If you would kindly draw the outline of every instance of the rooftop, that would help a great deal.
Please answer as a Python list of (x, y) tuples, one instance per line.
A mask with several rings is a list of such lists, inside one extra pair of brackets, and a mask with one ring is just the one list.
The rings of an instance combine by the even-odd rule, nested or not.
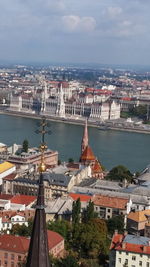
[(13, 251), (11, 252), (22, 253), (26, 253), (28, 251), (29, 245), (30, 240), (28, 238), (20, 236), (17, 236), (4, 234), (2, 235), (0, 235), (0, 250)]
[[(29, 247), (30, 239), (26, 237), (20, 236), (11, 235), (5, 234), (1, 234), (0, 237), (0, 250), (4, 250), (19, 253), (27, 253)], [(59, 243), (64, 240), (62, 236), (59, 234), (55, 232), (47, 230), (48, 236), (48, 240), (49, 250), (50, 250), (54, 247)]]
[(91, 148), (89, 147), (91, 146), (87, 146), (83, 152), (81, 156), (81, 162), (84, 161), (89, 160), (87, 161), (91, 161), (95, 160), (95, 157)]
[(145, 237), (141, 236), (128, 235), (116, 234), (116, 232), (113, 236), (110, 248), (110, 250), (114, 250), (125, 251), (137, 253), (144, 254), (146, 254), (150, 255), (150, 238)]
[(78, 199), (80, 199), (81, 202), (86, 202), (90, 201), (90, 200), (92, 197), (88, 195), (82, 194), (69, 193), (69, 195), (72, 199), (76, 201)]
[(62, 186), (67, 187), (69, 183), (71, 178), (70, 176), (59, 173), (55, 174), (57, 173), (44, 173), (44, 181), (48, 181), (50, 184), (54, 185), (58, 185)]
[(130, 212), (127, 218), (132, 220), (138, 222), (146, 221), (147, 220), (147, 216), (150, 216), (150, 210), (141, 210), (143, 211)]
[(113, 208), (122, 209), (126, 209), (126, 206), (128, 202), (128, 199), (116, 197), (112, 197), (100, 195), (97, 195), (93, 196), (92, 200), (94, 203), (94, 205), (101, 206), (109, 207)]
[(0, 174), (14, 167), (15, 167), (15, 165), (11, 163), (8, 162), (4, 162), (0, 164)]
[(36, 201), (36, 197), (35, 196), (23, 195), (16, 195), (12, 197), (11, 202), (12, 203), (21, 204), (27, 206), (32, 203)]

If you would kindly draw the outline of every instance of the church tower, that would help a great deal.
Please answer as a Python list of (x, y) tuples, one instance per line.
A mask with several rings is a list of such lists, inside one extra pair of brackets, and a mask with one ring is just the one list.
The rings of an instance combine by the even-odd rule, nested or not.
[(46, 218), (44, 200), (44, 189), (43, 176), (43, 172), (45, 172), (46, 168), (45, 164), (44, 163), (44, 151), (47, 149), (44, 138), (46, 131), (45, 129), (46, 125), (45, 119), (44, 117), (41, 124), (41, 128), (43, 128), (38, 132), (42, 134), (42, 139), (40, 147), (41, 153), (41, 162), (39, 168), (40, 173), (39, 182), (39, 188), (38, 193), (37, 202), (34, 220), (33, 226), (30, 243), (27, 259), (26, 267), (51, 267), (49, 256), (48, 242), (46, 224)]
[(65, 107), (64, 98), (64, 94), (63, 90), (62, 83), (60, 83), (60, 87), (58, 96), (57, 111), (56, 110), (57, 115), (59, 115), (61, 117), (65, 117)]
[(83, 152), (88, 145), (88, 133), (87, 124), (87, 120), (86, 118), (85, 125), (84, 132), (81, 145), (81, 156)]
[(95, 156), (91, 148), (88, 143), (88, 135), (87, 122), (87, 118), (85, 124), (84, 132), (81, 145), (81, 152), (80, 161), (82, 165), (86, 166), (90, 166), (91, 168), (92, 173), (92, 177), (96, 178), (103, 179), (103, 171), (100, 163), (96, 157)]

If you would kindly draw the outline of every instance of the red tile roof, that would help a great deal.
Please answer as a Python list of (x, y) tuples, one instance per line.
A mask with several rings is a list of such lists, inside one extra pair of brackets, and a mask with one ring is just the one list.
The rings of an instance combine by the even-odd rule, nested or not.
[(0, 199), (3, 200), (1, 199), (6, 200), (10, 200), (13, 196), (14, 195), (4, 194), (0, 194)]
[(34, 202), (36, 202), (34, 201), (38, 198), (36, 196), (22, 195), (16, 195), (12, 197), (11, 202), (12, 203), (20, 204), (28, 206), (30, 204)]
[(69, 193), (69, 195), (72, 199), (76, 201), (79, 197), (81, 202), (86, 202), (90, 201), (90, 200), (92, 197), (88, 195), (80, 194), (73, 193)]
[(92, 168), (93, 173), (102, 173), (102, 171), (103, 173), (102, 168), (98, 160), (96, 160), (93, 167)]
[(128, 243), (123, 242), (125, 236), (121, 234), (114, 234), (114, 236), (113, 236), (110, 248), (110, 250), (115, 249), (113, 250), (125, 251), (137, 253), (144, 254), (150, 254), (150, 246), (143, 245), (139, 244)]
[(4, 250), (13, 252), (22, 253), (24, 254), (25, 253), (28, 251), (30, 239), (26, 238), (27, 237), (18, 236), (3, 234), (1, 235), (0, 236), (0, 250)]
[(15, 179), (16, 175), (17, 174), (11, 174), (9, 175), (4, 177), (3, 180), (9, 180), (10, 181)]
[(89, 147), (91, 146), (87, 146), (83, 152), (81, 156), (81, 161), (91, 161), (95, 160), (95, 157), (93, 152), (91, 148)]
[[(6, 234), (2, 234), (1, 236), (0, 234), (0, 250), (4, 250), (14, 252), (19, 253), (26, 254), (29, 248), (30, 238), (25, 237), (21, 236), (10, 235)], [(55, 232), (47, 230), (48, 237), (48, 241), (49, 249), (50, 250), (58, 244), (64, 240), (64, 238), (59, 234)]]
[(121, 100), (130, 101), (131, 101), (131, 98), (129, 97), (124, 97), (122, 98), (121, 99)]
[(120, 198), (116, 197), (112, 197), (100, 195), (96, 195), (94, 196), (93, 196), (92, 200), (94, 204), (94, 205), (107, 207), (121, 209), (126, 209), (126, 206), (128, 202), (128, 199)]
[(48, 242), (49, 250), (50, 250), (58, 244), (64, 240), (64, 238), (59, 234), (55, 232), (49, 230), (47, 231), (48, 237)]

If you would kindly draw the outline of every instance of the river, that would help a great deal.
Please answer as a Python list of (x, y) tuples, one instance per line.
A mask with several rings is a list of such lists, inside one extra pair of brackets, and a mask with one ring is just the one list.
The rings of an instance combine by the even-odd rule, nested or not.
[[(89, 127), (89, 143), (92, 148), (94, 153), (105, 167), (109, 170), (113, 167), (120, 164), (124, 165), (129, 168), (133, 172), (140, 171), (146, 167), (150, 162), (150, 135), (148, 134), (133, 133), (114, 131), (109, 130), (105, 131), (98, 130), (97, 128)], [(47, 135), (46, 140), (49, 148), (54, 150), (58, 150), (60, 159), (66, 162), (69, 158), (73, 158), (74, 160), (78, 160), (80, 155), (80, 151), (81, 141), (83, 133), (83, 126), (70, 124), (66, 124), (62, 122), (50, 122), (51, 135)], [(17, 117), (1, 114), (0, 115), (0, 142), (8, 145), (12, 145), (13, 143), (22, 144), (24, 139), (28, 139), (30, 146), (38, 146), (40, 141), (40, 136), (35, 133), (35, 131), (38, 127), (37, 126), (37, 120), (31, 118), (27, 118)]]

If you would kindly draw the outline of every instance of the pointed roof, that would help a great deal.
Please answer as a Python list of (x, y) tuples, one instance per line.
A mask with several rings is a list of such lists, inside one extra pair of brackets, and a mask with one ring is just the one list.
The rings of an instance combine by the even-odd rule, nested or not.
[(96, 158), (93, 168), (92, 166), (92, 171), (95, 173), (102, 173), (103, 171), (101, 166), (98, 160)]
[(94, 153), (93, 152), (90, 146), (88, 145), (83, 152), (80, 159), (81, 163), (83, 161), (94, 161), (95, 159)]
[(39, 190), (38, 194), (36, 210), (35, 215), (32, 232), (29, 250), (28, 254), (26, 267), (50, 267), (49, 254), (48, 245), (48, 241), (46, 225), (46, 218), (44, 204), (44, 189), (43, 178), (43, 174), (41, 171), (39, 182)]
[(87, 124), (87, 120), (86, 118), (85, 125), (84, 132), (81, 145), (81, 153), (83, 153), (83, 152), (88, 145), (88, 133)]

